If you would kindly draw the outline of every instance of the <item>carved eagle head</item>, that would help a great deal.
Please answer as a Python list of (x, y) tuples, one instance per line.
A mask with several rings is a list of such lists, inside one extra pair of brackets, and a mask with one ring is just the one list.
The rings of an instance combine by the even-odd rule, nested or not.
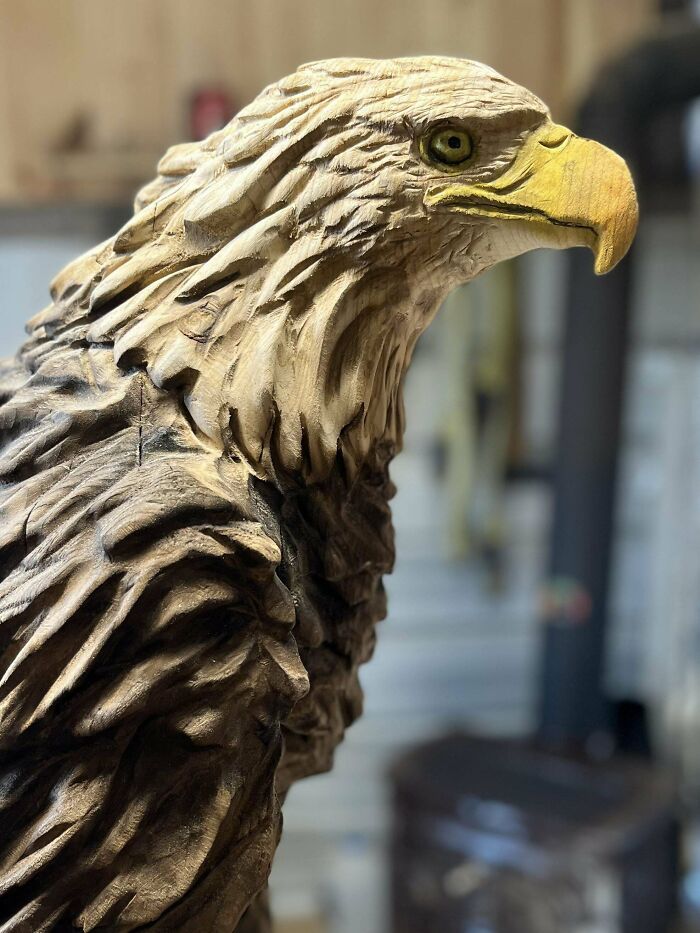
[(230, 933), (265, 885), (280, 828), (279, 798), (294, 779), (327, 768), (345, 726), (361, 711), (357, 668), (372, 652), (375, 622), (385, 613), (381, 578), (393, 562), (387, 464), (400, 445), (403, 427), (401, 382), (417, 340), (448, 290), (501, 260), (538, 246), (589, 246), (601, 273), (614, 266), (631, 242), (638, 213), (625, 163), (606, 149), (554, 125), (539, 99), (482, 65), (440, 57), (388, 61), (342, 60), (309, 64), (268, 89), (205, 142), (174, 147), (160, 162), (158, 178), (139, 193), (134, 216), (116, 235), (67, 267), (52, 284), (52, 304), (30, 322), (28, 341), (0, 372), (0, 924), (6, 932), (103, 929)]
[(411, 58), (393, 61), (339, 60), (310, 64), (268, 88), (223, 129), (202, 143), (173, 147), (159, 164), (160, 177), (138, 194), (135, 217), (112, 240), (66, 270), (54, 283), (55, 305), (33, 324), (41, 332), (84, 314), (91, 322), (86, 335), (90, 343), (113, 342), (119, 366), (144, 365), (157, 387), (179, 387), (194, 425), (218, 447), (233, 449), (268, 473), (278, 468), (300, 471), (308, 482), (326, 476), (339, 448), (352, 469), (381, 438), (400, 442), (402, 414), (398, 388), (416, 341), (447, 291), (500, 261), (536, 247), (588, 246), (595, 252), (597, 272), (612, 268), (630, 244), (638, 220), (634, 189), (624, 161), (608, 150), (552, 123), (546, 106), (532, 94), (481, 64), (450, 58)]

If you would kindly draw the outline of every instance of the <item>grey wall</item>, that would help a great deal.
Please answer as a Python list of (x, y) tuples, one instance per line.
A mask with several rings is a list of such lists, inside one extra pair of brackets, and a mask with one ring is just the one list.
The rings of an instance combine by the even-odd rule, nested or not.
[(49, 283), (65, 264), (104, 239), (119, 227), (126, 209), (81, 207), (72, 205), (64, 208), (0, 209), (0, 357), (12, 355), (24, 338), (24, 327), (26, 320), (49, 303)]

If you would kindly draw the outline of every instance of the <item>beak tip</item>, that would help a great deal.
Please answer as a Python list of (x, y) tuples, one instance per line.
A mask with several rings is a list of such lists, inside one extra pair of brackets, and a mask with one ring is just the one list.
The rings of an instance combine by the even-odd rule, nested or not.
[(611, 268), (607, 261), (605, 261), (600, 253), (595, 256), (594, 267), (594, 272), (596, 276), (602, 276), (606, 274)]
[(595, 256), (594, 269), (595, 276), (602, 276), (613, 270), (618, 263), (619, 259), (614, 259), (610, 256), (600, 252)]
[(597, 240), (593, 248), (595, 258), (594, 269), (596, 275), (603, 275), (613, 270), (629, 252), (635, 236), (638, 224), (638, 208), (635, 196), (633, 198), (631, 204), (626, 213), (622, 224), (617, 224), (615, 229), (605, 228), (598, 233)]
[(591, 244), (591, 250), (594, 256), (594, 271), (595, 275), (600, 276), (607, 274), (615, 267), (626, 251), (620, 251), (615, 249), (615, 244), (602, 232), (597, 234), (595, 242)]
[(629, 247), (619, 250), (615, 250), (609, 247), (606, 249), (595, 250), (594, 273), (598, 276), (603, 276), (615, 269), (628, 252)]

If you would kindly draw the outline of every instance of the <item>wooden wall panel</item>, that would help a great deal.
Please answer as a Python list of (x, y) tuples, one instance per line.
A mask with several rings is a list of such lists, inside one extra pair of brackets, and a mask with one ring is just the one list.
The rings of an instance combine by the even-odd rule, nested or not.
[(121, 0), (117, 4), (99, 0), (92, 0), (88, 3), (73, 0), (73, 25), (76, 31), (82, 72), (87, 82), (86, 93), (94, 126), (94, 143), (98, 148), (142, 144), (158, 147), (167, 129), (167, 112), (163, 108), (169, 98), (168, 79), (172, 73), (164, 0)]
[(4, 158), (12, 165), (12, 184), (26, 188), (40, 186), (43, 175), (42, 165), (47, 143), (58, 138), (65, 124), (66, 116), (80, 106), (80, 76), (74, 36), (58, 5), (42, 3), (38, 0), (27, 0), (22, 4), (5, 3), (2, 7), (0, 41), (0, 79), (6, 94), (7, 105), (0, 137), (6, 150)]
[[(118, 194), (133, 186), (167, 145), (187, 135), (187, 105), (196, 87), (224, 85), (241, 105), (262, 88), (303, 61), (345, 55), (380, 57), (429, 53), (459, 55), (485, 61), (547, 98), (557, 118), (566, 119), (568, 102), (585, 84), (601, 59), (648, 27), (655, 0), (461, 0), (198, 0), (59, 0), (0, 0), (0, 197), (37, 198)], [(61, 144), (81, 136), (81, 149), (73, 153), (60, 152)]]
[(490, 64), (514, 79), (524, 84), (547, 101), (552, 110), (559, 117), (564, 104), (556, 76), (565, 69), (562, 35), (562, 6), (559, 0), (529, 0), (525, 3), (514, 0), (499, 0), (500, 16), (486, 16), (487, 35), (485, 44), (490, 53)]
[(13, 152), (10, 147), (9, 138), (11, 119), (10, 83), (6, 75), (6, 62), (2, 56), (6, 45), (5, 35), (7, 27), (5, 22), (0, 16), (0, 201), (10, 200), (14, 194), (14, 173)]
[(646, 0), (627, 0), (621, 3), (604, 0), (561, 0), (565, 9), (563, 43), (566, 50), (566, 69), (562, 74), (563, 93), (566, 100), (575, 100), (585, 89), (589, 83), (597, 65), (624, 49), (652, 29), (656, 18), (655, 9), (657, 5)]

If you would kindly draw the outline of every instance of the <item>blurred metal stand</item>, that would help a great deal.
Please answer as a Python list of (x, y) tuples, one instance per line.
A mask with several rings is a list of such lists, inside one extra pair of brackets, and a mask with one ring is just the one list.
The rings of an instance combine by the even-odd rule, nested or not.
[[(641, 933), (669, 933), (679, 878), (677, 805), (673, 782), (661, 768), (614, 753), (630, 749), (630, 741), (621, 741), (604, 688), (605, 635), (608, 624), (608, 597), (634, 260), (634, 254), (605, 279), (594, 279), (589, 256), (576, 254), (570, 258), (550, 567), (552, 584), (546, 601), (539, 729), (532, 742), (514, 743), (453, 735), (406, 755), (393, 770), (395, 817), (392, 854), (393, 873), (394, 933)], [(653, 152), (650, 129), (662, 114), (700, 95), (700, 27), (689, 21), (649, 40), (604, 69), (580, 111), (578, 129), (623, 153), (636, 169), (643, 207), (653, 195), (649, 154)]]
[(521, 743), (456, 736), (437, 740), (405, 756), (393, 771), (395, 817), (392, 844), (393, 933), (668, 933), (676, 899), (677, 851), (672, 784), (666, 776), (623, 758), (612, 763), (566, 759)]

